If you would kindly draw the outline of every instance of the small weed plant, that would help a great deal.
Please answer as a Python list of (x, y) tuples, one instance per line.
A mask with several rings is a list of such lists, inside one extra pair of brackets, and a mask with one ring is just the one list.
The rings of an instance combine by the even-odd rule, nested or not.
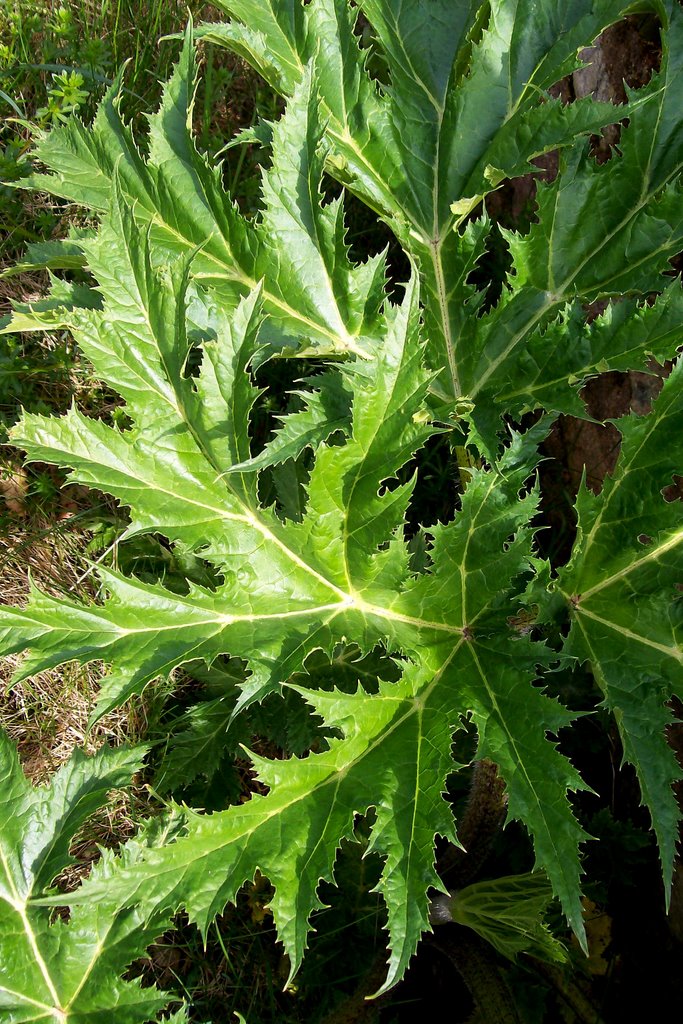
[(11, 184), (30, 173), (30, 135), (63, 122), (73, 112), (89, 120), (107, 87), (111, 85), (120, 64), (127, 62), (126, 82), (120, 98), (128, 116), (152, 109), (159, 96), (159, 77), (165, 78), (172, 68), (172, 44), (158, 44), (159, 37), (177, 31), (186, 16), (187, 6), (175, 2), (117, 0), (96, 4), (39, 0), (8, 0), (0, 6), (0, 107), (4, 120), (0, 135), (0, 219), (4, 227), (0, 251), (1, 269), (16, 258), (25, 242), (36, 242), (59, 230), (59, 203), (35, 209), (37, 197), (30, 204)]
[[(273, 888), (268, 906), (295, 977), (342, 848), (363, 840), (380, 865), (375, 889), (384, 901), (388, 958), (380, 992), (399, 982), (436, 913), (472, 921), (487, 898), (471, 894), (458, 910), (436, 868), (435, 845), (458, 844), (458, 824), (445, 793), (472, 753), (462, 735), (476, 735), (474, 757), (496, 763), (505, 785), (508, 820), (523, 824), (533, 842), (535, 873), (495, 890), (497, 948), (561, 959), (562, 949), (541, 924), (540, 911), (553, 894), (579, 944), (585, 946), (581, 893), (583, 831), (569, 797), (587, 785), (558, 746), (558, 733), (575, 728), (573, 711), (546, 691), (559, 668), (588, 663), (603, 707), (613, 715), (658, 840), (665, 891), (670, 892), (679, 814), (672, 786), (680, 773), (666, 736), (672, 697), (683, 698), (681, 507), (673, 492), (681, 469), (683, 294), (669, 262), (683, 247), (683, 13), (677, 2), (601, 0), (359, 0), (220, 0), (228, 21), (190, 29), (142, 150), (119, 111), (120, 84), (106, 95), (90, 128), (73, 116), (40, 137), (31, 185), (91, 212), (97, 223), (63, 245), (62, 257), (88, 268), (90, 286), (54, 278), (50, 298), (17, 311), (11, 329), (69, 329), (101, 379), (124, 400), (124, 415), (108, 425), (73, 408), (63, 417), (26, 413), (10, 435), (29, 460), (69, 469), (72, 481), (106, 492), (131, 511), (127, 537), (154, 536), (187, 568), (183, 584), (100, 566), (97, 602), (58, 599), (34, 588), (26, 607), (0, 609), (0, 640), (4, 654), (27, 651), (18, 679), (68, 661), (108, 663), (93, 721), (186, 666), (216, 673), (206, 698), (179, 715), (150, 762), (167, 807), (116, 852), (106, 851), (81, 886), (66, 894), (51, 887), (70, 860), (69, 841), (86, 817), (141, 767), (145, 749), (104, 748), (92, 758), (77, 753), (45, 789), (29, 785), (9, 741), (1, 742), (0, 847), (0, 1003), (6, 1021), (143, 1022), (170, 1007), (176, 1021), (192, 1019), (177, 995), (123, 976), (181, 908), (204, 934), (245, 883), (265, 876)], [(586, 416), (581, 386), (602, 371), (651, 370), (656, 360), (666, 378), (649, 414), (620, 418), (621, 450), (616, 468), (597, 495), (582, 485), (576, 502), (577, 528), (569, 562), (552, 568), (537, 543), (539, 445), (558, 415)], [(243, 134), (270, 148), (257, 215), (244, 216), (226, 193), (220, 165), (199, 154), (192, 135), (196, 36), (241, 54), (285, 100), (284, 114)], [(605, 27), (632, 12), (650, 12), (661, 25), (662, 67), (622, 107), (584, 97), (566, 106), (550, 92)], [(549, 151), (560, 151), (557, 177), (538, 187), (535, 216), (526, 234), (490, 222), (485, 198)], [(391, 249), (357, 260), (346, 242), (345, 204), (366, 207), (368, 250), (380, 221), (394, 234)], [(274, 367), (292, 360), (303, 374), (270, 435), (260, 438)], [(445, 451), (454, 499), (434, 520), (424, 499), (425, 471)], [(299, 755), (287, 757), (258, 736), (258, 714), (274, 701)], [(501, 237), (508, 251), (499, 295), (482, 286), (482, 270)], [(619, 145), (606, 163), (592, 158), (590, 136), (620, 121)], [(234, 766), (247, 758), (255, 781), (241, 790)], [(213, 801), (189, 799), (199, 779), (212, 783)]]

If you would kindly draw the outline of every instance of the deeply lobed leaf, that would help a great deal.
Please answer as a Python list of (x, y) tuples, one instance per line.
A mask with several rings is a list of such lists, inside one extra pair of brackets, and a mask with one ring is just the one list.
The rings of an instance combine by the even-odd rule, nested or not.
[[(49, 315), (68, 325), (98, 374), (123, 397), (129, 426), (121, 431), (74, 410), (60, 419), (25, 414), (11, 438), (30, 458), (71, 469), (73, 479), (105, 491), (131, 510), (128, 534), (157, 533), (208, 562), (215, 584), (179, 593), (103, 568), (101, 602), (90, 606), (33, 592), (26, 609), (0, 609), (0, 639), (4, 652), (29, 649), (23, 675), (73, 658), (110, 663), (95, 714), (101, 714), (179, 666), (227, 654), (246, 663), (246, 673), (190, 713), (167, 778), (181, 786), (202, 772), (191, 741), (216, 757), (236, 743), (234, 721), (283, 688), (301, 694), (324, 728), (324, 743), (304, 757), (281, 760), (250, 754), (266, 794), (213, 814), (190, 813), (165, 844), (142, 844), (103, 866), (69, 901), (82, 912), (105, 894), (139, 940), (182, 905), (203, 930), (258, 868), (274, 883), (273, 914), (294, 973), (305, 951), (322, 880), (332, 881), (340, 841), (352, 836), (356, 815), (374, 812), (370, 848), (381, 856), (390, 952), (386, 989), (401, 977), (428, 922), (428, 891), (444, 889), (433, 862), (436, 835), (457, 843), (457, 829), (444, 793), (454, 762), (452, 738), (465, 720), (477, 728), (477, 754), (501, 766), (510, 815), (528, 827), (537, 859), (582, 943), (580, 828), (566, 794), (586, 787), (554, 740), (573, 714), (543, 693), (537, 678), (559, 658), (588, 660), (622, 731), (626, 757), (636, 766), (670, 878), (678, 814), (671, 787), (678, 772), (665, 740), (666, 702), (681, 691), (679, 503), (661, 498), (680, 470), (681, 367), (672, 372), (650, 417), (624, 419), (621, 462), (599, 496), (579, 493), (579, 535), (571, 561), (554, 579), (533, 550), (537, 449), (549, 419), (523, 435), (502, 429), (501, 419), (540, 409), (584, 415), (580, 384), (603, 370), (645, 369), (674, 357), (681, 342), (681, 287), (663, 276), (680, 245), (682, 15), (677, 4), (655, 3), (665, 39), (661, 70), (620, 109), (588, 99), (564, 107), (547, 90), (579, 65), (578, 50), (623, 13), (620, 2), (498, 0), (483, 4), (366, 0), (361, 4), (381, 65), (378, 81), (354, 33), (359, 9), (341, 0), (221, 0), (231, 22), (202, 28), (201, 34), (242, 54), (288, 99), (284, 116), (271, 128), (272, 164), (263, 177), (263, 210), (252, 222), (241, 216), (192, 140), (189, 128), (195, 75), (191, 32), (150, 130), (149, 156), (142, 159), (110, 93), (90, 131), (74, 120), (40, 141), (39, 154), (50, 171), (35, 183), (100, 214), (98, 230), (78, 244), (99, 289), (85, 298), (55, 285)], [(537, 220), (526, 235), (503, 232), (512, 262), (498, 302), (472, 283), (490, 251), (492, 227), (480, 204), (505, 178), (526, 173), (535, 155), (562, 148), (558, 179), (539, 188)], [(422, 561), (410, 546), (420, 485), (415, 454), (455, 422), (481, 457), (462, 467), (456, 512), (421, 532)], [(383, 256), (355, 265), (345, 243), (343, 199), (322, 200), (326, 170), (389, 223), (413, 268), (401, 303), (389, 302)], [(253, 449), (248, 421), (262, 394), (257, 371), (268, 359), (292, 354), (324, 358), (261, 451)], [(369, 688), (317, 684), (311, 672), (313, 658), (328, 666), (350, 644), (360, 657), (379, 650), (393, 671)], [(523, 588), (539, 597), (539, 619), (560, 607), (572, 627), (560, 654), (513, 628)], [(300, 501), (294, 516), (264, 501), (265, 488), (293, 463)], [(625, 117), (618, 154), (597, 166), (583, 137)], [(585, 304), (612, 297), (605, 313), (589, 324)], [(45, 310), (17, 312), (38, 327)]]
[[(34, 904), (56, 876), (75, 861), (68, 853), (71, 839), (91, 813), (105, 803), (109, 789), (128, 785), (132, 773), (140, 767), (143, 749), (103, 749), (89, 759), (76, 752), (54, 777), (49, 787), (34, 787), (26, 780), (11, 742), (0, 733), (0, 961), (4, 966), (0, 982), (0, 1006), (4, 1019), (12, 1024), (45, 1020), (84, 1024), (98, 1015), (108, 1015), (115, 1006), (118, 1020), (131, 1024), (142, 1024), (168, 1003), (169, 997), (155, 988), (142, 988), (139, 982), (121, 981), (123, 971), (167, 925), (167, 919), (152, 910), (124, 909), (105, 892), (115, 864), (110, 856), (96, 867), (90, 882), (101, 884), (105, 890), (96, 903), (73, 910), (68, 925), (59, 917), (51, 924), (49, 911)], [(145, 838), (128, 846), (123, 860), (132, 865), (144, 846), (165, 841), (173, 830), (161, 835), (152, 827)]]

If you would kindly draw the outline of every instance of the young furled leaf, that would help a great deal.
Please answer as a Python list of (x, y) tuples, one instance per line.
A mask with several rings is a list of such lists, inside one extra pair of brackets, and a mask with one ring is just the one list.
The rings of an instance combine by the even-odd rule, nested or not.
[(541, 960), (562, 963), (568, 960), (567, 952), (542, 921), (552, 900), (552, 890), (542, 873), (536, 872), (526, 875), (508, 876), (490, 881), (482, 881), (465, 887), (446, 900), (440, 898), (439, 913), (461, 925), (471, 928), (488, 941), (503, 955), (513, 960), (521, 953), (529, 953)]

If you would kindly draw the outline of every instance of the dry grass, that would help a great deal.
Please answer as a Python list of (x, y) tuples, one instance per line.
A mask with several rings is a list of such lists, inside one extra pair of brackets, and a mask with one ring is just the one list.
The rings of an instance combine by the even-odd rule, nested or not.
[(70, 853), (75, 860), (55, 878), (54, 884), (62, 892), (70, 892), (76, 889), (88, 875), (94, 862), (100, 858), (100, 848), (116, 849), (133, 837), (139, 830), (141, 822), (157, 812), (159, 805), (152, 801), (146, 788), (138, 777), (134, 777), (131, 786), (124, 789), (117, 789), (109, 791), (107, 803), (94, 812), (85, 824), (75, 835), (70, 845)]
[[(90, 754), (104, 745), (114, 746), (139, 742), (147, 733), (146, 705), (142, 699), (133, 699), (89, 728), (88, 723), (105, 667), (100, 661), (83, 665), (73, 662), (38, 673), (18, 683), (11, 682), (23, 659), (19, 654), (0, 659), (0, 726), (16, 744), (25, 774), (35, 784), (44, 784), (68, 760), (76, 747)], [(92, 599), (95, 595), (85, 551), (89, 535), (69, 522), (44, 523), (12, 517), (13, 528), (0, 537), (0, 578), (4, 605), (22, 606), (26, 601), (30, 579), (50, 595)], [(99, 847), (116, 847), (134, 835), (141, 820), (154, 811), (141, 779), (134, 779), (131, 788), (112, 791), (106, 804), (93, 814), (71, 843), (71, 852), (76, 860), (55, 881), (64, 892), (76, 889), (99, 855)]]
[[(88, 723), (104, 668), (99, 661), (82, 666), (74, 662), (44, 671), (22, 682), (13, 684), (11, 679), (23, 660), (20, 654), (0, 659), (0, 724), (17, 744), (27, 774), (36, 782), (43, 782), (68, 759), (75, 746), (91, 752), (105, 744), (113, 745), (138, 741), (146, 734), (147, 724), (144, 703), (139, 700), (130, 702), (105, 717), (89, 730)], [(94, 597), (85, 550), (89, 535), (73, 528), (67, 523), (39, 526), (33, 521), (0, 539), (0, 574), (3, 604), (21, 606), (27, 598), (29, 576), (38, 587), (55, 596)]]
[[(49, 281), (47, 272), (43, 271), (30, 272), (14, 277), (0, 277), (0, 317), (9, 314), (12, 308), (12, 302), (29, 303), (37, 301), (47, 293)], [(15, 261), (14, 256), (6, 260), (2, 257), (9, 238), (5, 235), (0, 241), (0, 271), (4, 270), (13, 265)]]

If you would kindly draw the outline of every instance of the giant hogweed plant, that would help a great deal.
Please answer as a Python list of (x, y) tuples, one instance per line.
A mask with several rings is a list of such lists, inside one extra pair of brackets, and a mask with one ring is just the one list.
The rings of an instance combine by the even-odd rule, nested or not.
[[(200, 27), (197, 33), (239, 52), (285, 97), (284, 115), (258, 133), (271, 147), (258, 217), (243, 218), (191, 138), (195, 59), (191, 30), (142, 152), (118, 114), (116, 90), (105, 99), (91, 128), (74, 119), (39, 139), (36, 186), (93, 212), (97, 228), (27, 258), (67, 266), (81, 260), (97, 283), (89, 292), (55, 278), (47, 301), (15, 310), (14, 327), (68, 326), (97, 372), (125, 401), (126, 428), (91, 420), (75, 408), (60, 418), (25, 414), (11, 436), (29, 458), (71, 469), (71, 479), (104, 491), (130, 510), (129, 536), (154, 532), (211, 566), (213, 585), (189, 581), (184, 593), (100, 566), (101, 601), (58, 600), (33, 588), (27, 607), (0, 610), (3, 652), (27, 650), (20, 677), (72, 659), (107, 662), (96, 718), (181, 666), (227, 655), (247, 668), (221, 695), (191, 711), (169, 755), (174, 786), (214, 770), (245, 735), (241, 724), (268, 695), (293, 690), (308, 704), (319, 740), (307, 756), (276, 759), (247, 751), (262, 790), (213, 814), (176, 805), (115, 856), (107, 852), (79, 890), (56, 896), (48, 888), (66, 862), (72, 831), (141, 756), (112, 751), (73, 760), (46, 790), (30, 788), (6, 742), (0, 827), (3, 973), (0, 1001), (6, 1020), (80, 1021), (116, 1009), (117, 1021), (145, 1021), (171, 997), (120, 977), (181, 906), (203, 931), (257, 869), (273, 883), (272, 914), (294, 975), (304, 955), (322, 880), (333, 881), (336, 853), (358, 817), (372, 811), (369, 850), (380, 856), (389, 956), (384, 990), (400, 980), (429, 922), (429, 899), (445, 887), (435, 868), (435, 838), (457, 843), (457, 823), (444, 793), (448, 776), (460, 769), (452, 740), (465, 720), (477, 730), (476, 757), (495, 761), (506, 784), (508, 817), (524, 823), (537, 861), (582, 945), (580, 828), (567, 794), (587, 787), (554, 740), (574, 715), (543, 692), (542, 675), (560, 660), (589, 663), (649, 809), (669, 891), (679, 815), (671, 785), (679, 773), (665, 736), (672, 694), (682, 696), (680, 503), (664, 497), (682, 466), (683, 392), (676, 363), (648, 415), (622, 417), (620, 459), (598, 496), (582, 486), (577, 500), (578, 528), (570, 561), (554, 573), (535, 547), (538, 443), (560, 413), (585, 416), (581, 385), (602, 371), (637, 369), (673, 358), (683, 338), (683, 296), (668, 262), (683, 246), (683, 13), (676, 3), (603, 0), (414, 0), (310, 0), (220, 0), (229, 22)], [(624, 13), (653, 11), (662, 23), (662, 69), (620, 109), (587, 98), (565, 106), (547, 90), (581, 63), (577, 53)], [(558, 178), (538, 188), (537, 217), (526, 235), (503, 230), (512, 265), (495, 305), (474, 284), (493, 232), (482, 200), (505, 179), (528, 173), (534, 156), (560, 150)], [(405, 524), (419, 503), (415, 455), (436, 432), (451, 436), (471, 454), (453, 517), (422, 532), (419, 559)], [(249, 418), (262, 399), (256, 373), (267, 360), (312, 356), (314, 369), (265, 449), (253, 450)], [(344, 190), (350, 191), (390, 227), (411, 264), (404, 293), (388, 277), (384, 253), (355, 264), (345, 243)], [(342, 686), (334, 674), (347, 651), (383, 653), (393, 671), (370, 686)], [(307, 467), (300, 511), (262, 499), (293, 465)], [(600, 167), (591, 156), (589, 134), (622, 120), (619, 149)], [(355, 24), (361, 13), (374, 38), (374, 79)], [(48, 903), (71, 905), (71, 921), (51, 921)], [(509, 426), (541, 409), (541, 420), (526, 434)], [(326, 174), (343, 185), (339, 199), (322, 199)], [(586, 304), (607, 298), (607, 309), (590, 323)], [(551, 646), (544, 639), (544, 623), (565, 623)], [(514, 628), (525, 601), (534, 630)], [(309, 670), (322, 651), (329, 669)]]

